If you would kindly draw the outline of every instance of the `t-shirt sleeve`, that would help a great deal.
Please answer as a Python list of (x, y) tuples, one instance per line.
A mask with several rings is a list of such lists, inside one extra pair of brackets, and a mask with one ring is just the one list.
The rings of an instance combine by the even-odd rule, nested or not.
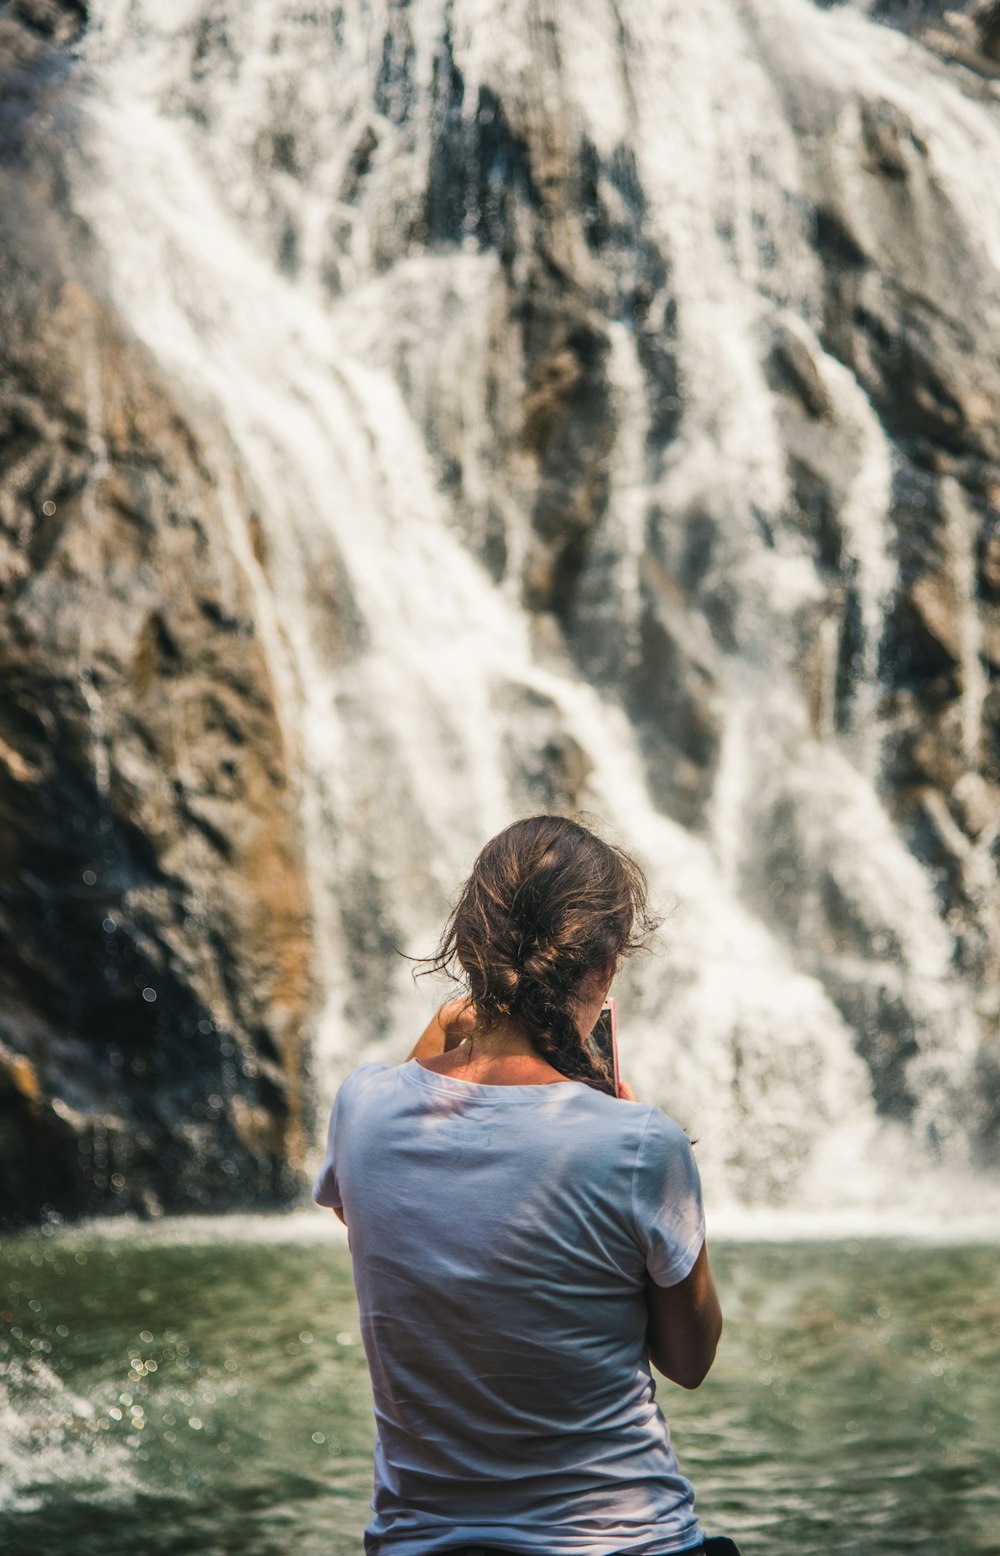
[(647, 1272), (658, 1286), (669, 1287), (684, 1279), (694, 1266), (706, 1234), (699, 1172), (690, 1143), (680, 1126), (657, 1109), (653, 1109), (645, 1127), (637, 1153), (632, 1183), (632, 1202), (636, 1233), (645, 1252)]
[(320, 1205), (340, 1211), (343, 1207), (336, 1175), (336, 1136), (338, 1116), (342, 1093), (342, 1087), (333, 1101), (327, 1135), (327, 1141), (324, 1161), (314, 1181), (311, 1198)]

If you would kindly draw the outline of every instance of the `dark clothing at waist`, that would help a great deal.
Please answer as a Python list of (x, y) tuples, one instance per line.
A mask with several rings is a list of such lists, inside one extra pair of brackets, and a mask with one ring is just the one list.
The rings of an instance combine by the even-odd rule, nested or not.
[[(701, 1544), (676, 1553), (676, 1556), (742, 1556), (734, 1540), (724, 1536), (707, 1537)], [(494, 1546), (483, 1547), (477, 1546), (467, 1546), (448, 1553), (448, 1556), (523, 1556), (523, 1553), (518, 1553)]]

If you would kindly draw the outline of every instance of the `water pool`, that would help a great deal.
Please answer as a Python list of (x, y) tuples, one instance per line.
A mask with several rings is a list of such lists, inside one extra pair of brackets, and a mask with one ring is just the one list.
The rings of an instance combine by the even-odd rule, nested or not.
[[(347, 1249), (340, 1232), (309, 1215), (33, 1232), (0, 1240), (0, 1547), (7, 1556), (157, 1556), (235, 1552), (247, 1556), (359, 1556), (370, 1488), (371, 1414)], [(1000, 1553), (1000, 1248), (989, 1246), (936, 1247), (913, 1242), (843, 1240), (834, 1242), (715, 1243), (713, 1256), (728, 1324), (715, 1370), (696, 1394), (662, 1383), (659, 1396), (706, 1527), (738, 1537), (747, 1556), (884, 1556)]]

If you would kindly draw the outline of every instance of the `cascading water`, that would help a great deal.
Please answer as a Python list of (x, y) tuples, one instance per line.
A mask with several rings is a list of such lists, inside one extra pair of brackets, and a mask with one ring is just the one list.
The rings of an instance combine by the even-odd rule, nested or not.
[[(913, 854), (884, 801), (882, 645), (899, 578), (890, 510), (899, 454), (855, 374), (823, 344), (824, 274), (805, 217), (822, 179), (862, 195), (852, 136), (862, 94), (903, 111), (926, 146), (988, 291), (1000, 273), (1000, 204), (973, 170), (999, 165), (1000, 112), (968, 100), (918, 46), (850, 10), (712, 0), (686, 6), (428, 1), (348, 6), (99, 3), (83, 53), (90, 84), (71, 200), (102, 249), (111, 304), (179, 385), (224, 499), (300, 761), (323, 1002), (315, 1062), (325, 1092), (361, 1056), (398, 1057), (429, 1009), (394, 950), (429, 951), (452, 892), (482, 841), (517, 813), (580, 803), (641, 857), (668, 916), (662, 949), (621, 978), (626, 1072), (697, 1135), (716, 1198), (818, 1211), (908, 1201), (916, 1208), (967, 1164), (984, 996), (959, 974), (931, 875)], [(774, 333), (826, 409), (841, 482), (836, 577), (824, 572), (793, 507), (779, 401), (765, 364)], [(890, 1006), (906, 1035), (882, 1070), (905, 1079), (906, 1106), (877, 1085), (879, 1024)], [(252, 550), (231, 473), (237, 465), (267, 538), (266, 572)], [(971, 757), (985, 690), (971, 669), (964, 682), (963, 728)], [(956, 498), (952, 532), (968, 596), (975, 539)], [(522, 343), (547, 309), (554, 340), (527, 371)], [(595, 197), (588, 218), (566, 196), (588, 158)], [(967, 599), (964, 657), (979, 670)], [(980, 844), (983, 900), (996, 889)], [(552, 433), (552, 396), (571, 411)], [(932, 1143), (935, 1177), (915, 1173)]]

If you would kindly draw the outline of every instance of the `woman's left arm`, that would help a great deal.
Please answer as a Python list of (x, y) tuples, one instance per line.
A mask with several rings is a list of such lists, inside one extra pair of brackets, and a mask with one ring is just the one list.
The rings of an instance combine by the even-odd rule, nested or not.
[(703, 1243), (694, 1265), (686, 1278), (667, 1288), (659, 1287), (647, 1274), (646, 1301), (648, 1319), (647, 1340), (650, 1357), (654, 1364), (666, 1377), (687, 1389), (698, 1388), (712, 1366), (723, 1327), (722, 1313), (708, 1257), (707, 1245)]

